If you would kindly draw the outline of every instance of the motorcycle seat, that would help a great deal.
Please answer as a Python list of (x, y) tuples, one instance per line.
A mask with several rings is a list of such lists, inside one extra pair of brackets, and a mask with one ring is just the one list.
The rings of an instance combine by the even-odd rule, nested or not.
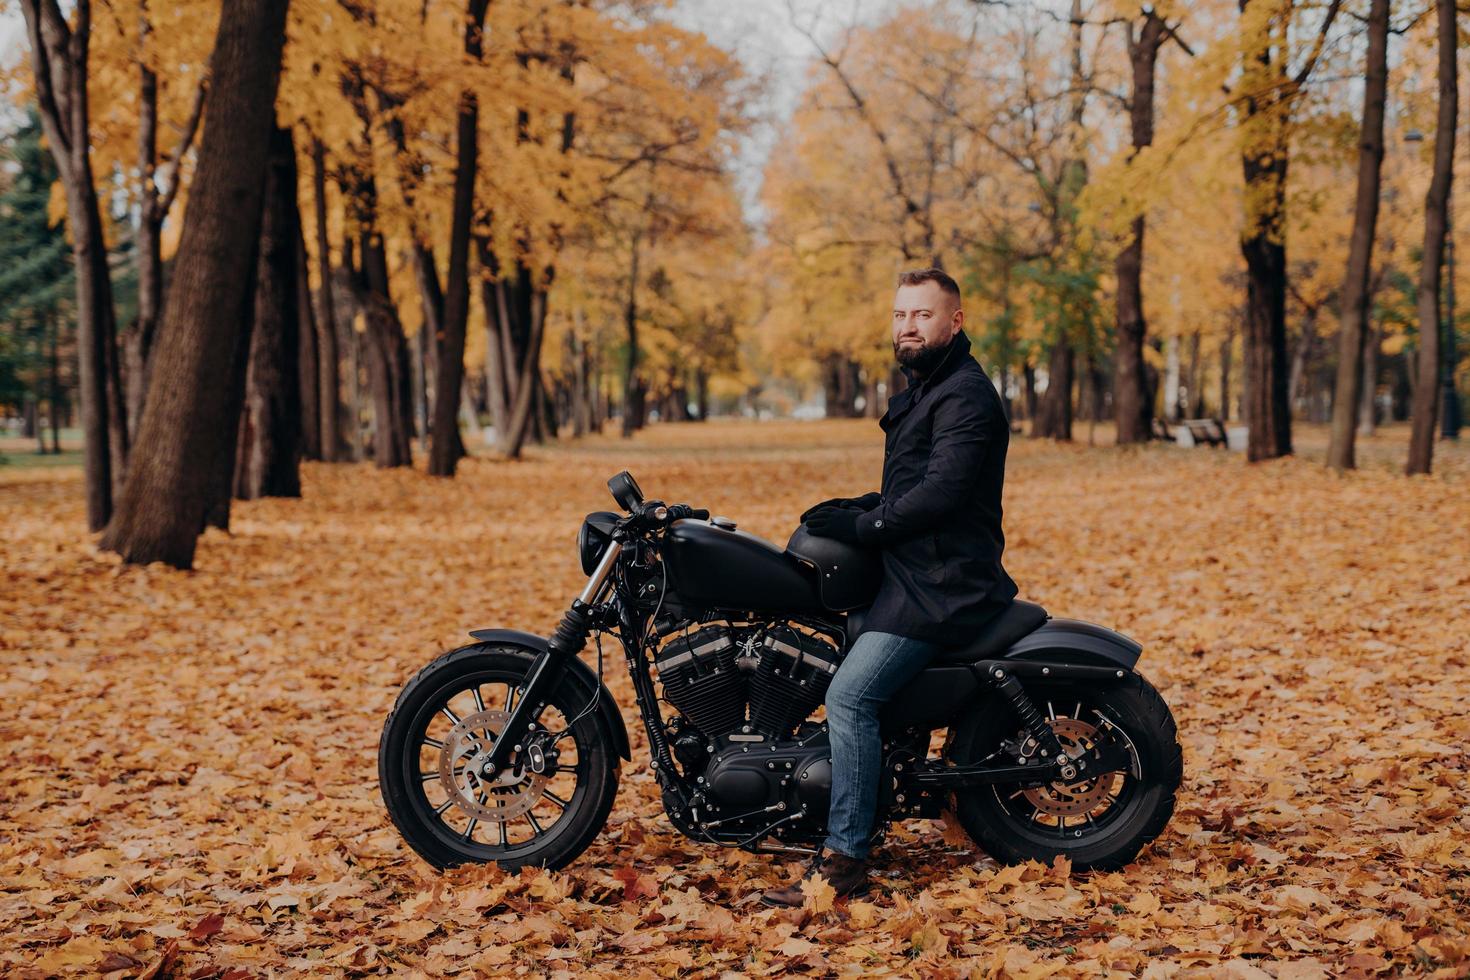
[(1039, 627), (1049, 618), (1047, 611), (1040, 605), (1016, 599), (1002, 613), (981, 627), (973, 638), (962, 644), (944, 646), (934, 658), (937, 663), (971, 663), (1000, 654), (1013, 644)]

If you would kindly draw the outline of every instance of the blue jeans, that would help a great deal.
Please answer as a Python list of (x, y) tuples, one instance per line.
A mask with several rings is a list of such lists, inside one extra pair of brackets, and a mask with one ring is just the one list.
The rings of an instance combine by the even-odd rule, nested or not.
[(875, 819), (882, 764), (878, 712), (940, 649), (937, 644), (882, 632), (861, 632), (842, 662), (826, 694), (825, 703), (830, 736), (832, 764), (832, 797), (826, 848), (854, 858), (867, 858)]

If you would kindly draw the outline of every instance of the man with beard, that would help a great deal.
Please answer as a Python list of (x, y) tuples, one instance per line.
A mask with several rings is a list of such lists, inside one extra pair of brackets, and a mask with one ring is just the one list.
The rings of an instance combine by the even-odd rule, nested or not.
[(859, 632), (828, 689), (825, 702), (832, 750), (832, 799), (825, 850), (797, 882), (762, 895), (767, 905), (802, 905), (801, 880), (820, 874), (841, 896), (865, 893), (882, 762), (878, 712), (944, 645), (962, 643), (1012, 602), (1018, 589), (1002, 567), (1002, 488), (1010, 428), (998, 393), (969, 351), (959, 288), (948, 274), (933, 267), (900, 275), (891, 325), (894, 354), (910, 385), (891, 399), (880, 424), (886, 434), (882, 489), (856, 498), (832, 498), (801, 515), (809, 533), (882, 550), (883, 578), (878, 593), (856, 628)]

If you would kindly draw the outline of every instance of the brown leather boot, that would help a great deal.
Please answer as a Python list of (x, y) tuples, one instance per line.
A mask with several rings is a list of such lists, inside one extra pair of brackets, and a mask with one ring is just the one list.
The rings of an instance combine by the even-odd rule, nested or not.
[(866, 894), (870, 884), (867, 871), (867, 862), (863, 859), (855, 858), (833, 851), (824, 851), (820, 859), (813, 859), (804, 873), (786, 887), (765, 892), (762, 896), (763, 903), (774, 906), (787, 907), (800, 907), (806, 898), (801, 886), (803, 882), (816, 876), (824, 877), (833, 888), (838, 898)]

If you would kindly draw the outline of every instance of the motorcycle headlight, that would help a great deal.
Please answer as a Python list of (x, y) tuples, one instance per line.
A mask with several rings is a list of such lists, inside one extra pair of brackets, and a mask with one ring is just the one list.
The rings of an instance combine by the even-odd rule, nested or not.
[(593, 573), (612, 538), (612, 531), (623, 515), (612, 512), (601, 511), (587, 515), (578, 532), (578, 549), (583, 573), (589, 575)]

